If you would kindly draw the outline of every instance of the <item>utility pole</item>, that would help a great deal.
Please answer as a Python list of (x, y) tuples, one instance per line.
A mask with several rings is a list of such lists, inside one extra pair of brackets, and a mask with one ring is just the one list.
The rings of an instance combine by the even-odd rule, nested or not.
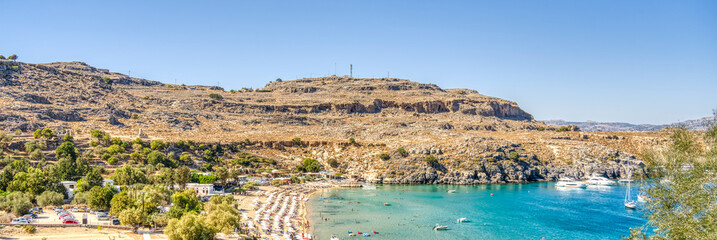
[(352, 64), (350, 64), (350, 76), (352, 79)]

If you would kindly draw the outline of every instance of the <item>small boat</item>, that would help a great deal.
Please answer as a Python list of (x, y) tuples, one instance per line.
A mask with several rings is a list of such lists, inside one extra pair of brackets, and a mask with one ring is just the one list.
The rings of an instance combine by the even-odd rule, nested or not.
[(646, 202), (650, 199), (649, 198), (646, 194), (642, 193), (637, 196), (637, 201), (640, 202)]
[(457, 191), (455, 190), (449, 190), (446, 192), (450, 193), (454, 193)]
[(363, 236), (365, 237), (369, 237), (372, 235), (369, 233), (363, 233)]
[(336, 235), (332, 235), (330, 239), (331, 240), (339, 240), (339, 239)]
[(362, 185), (362, 188), (368, 190), (374, 190), (378, 188), (376, 185), (370, 184), (365, 184), (367, 185)]
[(469, 219), (465, 218), (459, 218), (458, 220), (457, 218), (457, 223), (471, 222)]
[(617, 184), (616, 182), (608, 179), (604, 177), (600, 176), (592, 175), (594, 176), (589, 177), (587, 181), (585, 182), (589, 185), (602, 186), (613, 186)]
[(384, 206), (390, 206), (391, 204), (387, 202), (386, 203), (385, 201)]
[(619, 179), (618, 182), (621, 183), (625, 184), (628, 183), (634, 182), (634, 180), (628, 179)]
[(437, 224), (433, 227), (433, 230), (438, 231), (443, 231), (448, 230), (448, 227), (446, 226), (441, 225)]
[(349, 233), (348, 236), (356, 236), (356, 234), (354, 233)]
[(558, 182), (556, 184), (557, 187), (574, 188), (586, 188), (587, 186), (587, 184), (576, 180), (572, 178), (566, 177), (562, 177), (564, 178), (560, 178)]

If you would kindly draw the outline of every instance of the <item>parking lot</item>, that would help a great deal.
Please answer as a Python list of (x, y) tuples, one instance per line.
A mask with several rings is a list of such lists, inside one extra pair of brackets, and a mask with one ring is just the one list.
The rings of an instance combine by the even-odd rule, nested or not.
[[(32, 223), (43, 224), (62, 224), (62, 222), (59, 218), (54, 210), (50, 209), (44, 209), (44, 212), (39, 214), (37, 218), (33, 219)], [(96, 218), (98, 217), (94, 214), (86, 212), (74, 212), (67, 210), (67, 212), (71, 213), (75, 218), (79, 224), (82, 224), (83, 218), (86, 214), (87, 224), (106, 225), (111, 225), (111, 220), (103, 220), (101, 221)]]

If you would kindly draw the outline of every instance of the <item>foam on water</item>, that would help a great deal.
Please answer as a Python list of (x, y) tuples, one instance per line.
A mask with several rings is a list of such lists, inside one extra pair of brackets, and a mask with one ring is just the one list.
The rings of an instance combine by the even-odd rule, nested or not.
[[(360, 236), (348, 237), (347, 231), (358, 232), (379, 232), (371, 238), (382, 239), (542, 239), (618, 239), (622, 236), (629, 234), (629, 228), (639, 226), (645, 223), (641, 212), (627, 209), (622, 205), (626, 186), (606, 187), (590, 187), (586, 189), (564, 189), (556, 188), (553, 183), (532, 183), (526, 184), (462, 186), (446, 185), (384, 185), (375, 190), (367, 190), (355, 188), (334, 189), (317, 194), (309, 201), (309, 218), (318, 239), (329, 239), (333, 233), (343, 239), (364, 238)], [(431, 229), (436, 224), (447, 225), (450, 230), (437, 232)], [(457, 219), (464, 217), (472, 221), (468, 223), (456, 223)], [(389, 202), (391, 206), (384, 206), (384, 202)], [(452, 189), (457, 193), (448, 193)]]

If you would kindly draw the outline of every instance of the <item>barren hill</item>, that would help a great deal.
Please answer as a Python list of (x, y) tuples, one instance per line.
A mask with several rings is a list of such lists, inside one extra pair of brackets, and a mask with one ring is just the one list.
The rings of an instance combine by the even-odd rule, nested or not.
[[(661, 143), (663, 136), (659, 133), (608, 133), (554, 132), (555, 128), (534, 120), (514, 102), (483, 95), (474, 90), (460, 89), (443, 89), (435, 85), (394, 78), (362, 79), (335, 76), (272, 82), (255, 91), (228, 91), (215, 87), (174, 85), (134, 78), (89, 66), (80, 62), (40, 64), (32, 64), (0, 60), (0, 128), (9, 131), (19, 129), (27, 132), (41, 127), (68, 128), (80, 134), (86, 134), (93, 129), (102, 129), (127, 139), (135, 138), (140, 129), (151, 138), (171, 141), (184, 140), (224, 144), (233, 144), (250, 140), (252, 146), (245, 148), (248, 152), (277, 160), (285, 168), (291, 168), (303, 158), (316, 158), (326, 166), (329, 159), (337, 159), (341, 164), (333, 170), (379, 182), (414, 183), (470, 183), (550, 180), (562, 175), (581, 177), (594, 172), (614, 177), (624, 174), (627, 161), (639, 162), (634, 156), (642, 146)], [(438, 164), (430, 165), (422, 160), (431, 154), (438, 159)], [(390, 159), (378, 159), (380, 153), (388, 153)], [(354, 138), (357, 144), (348, 144), (348, 138)], [(301, 138), (300, 144), (290, 140), (296, 137)], [(398, 152), (398, 148), (406, 149), (405, 155)]]

